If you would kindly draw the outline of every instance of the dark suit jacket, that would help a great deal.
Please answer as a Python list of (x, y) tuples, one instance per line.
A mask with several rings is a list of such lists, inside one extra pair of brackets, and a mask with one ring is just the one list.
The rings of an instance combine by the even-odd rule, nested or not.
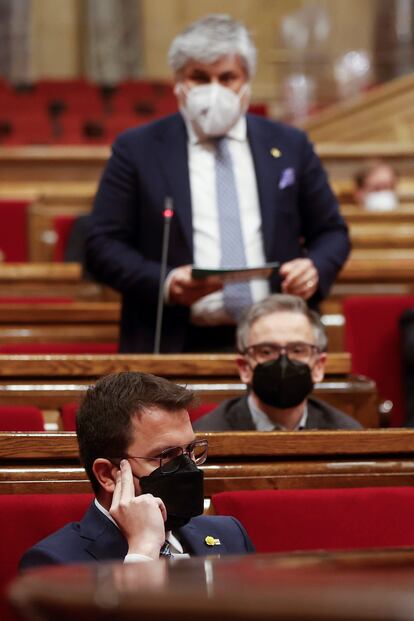
[[(121, 292), (123, 300), (121, 326), (120, 350), (126, 352), (153, 352), (163, 230), (163, 213), (165, 197), (172, 197), (175, 211), (171, 224), (167, 270), (193, 262), (192, 218), (186, 130), (182, 115), (176, 114), (142, 127), (128, 130), (118, 137), (102, 177), (95, 201), (86, 248), (87, 269), (94, 277)], [(310, 256), (319, 272), (319, 290), (312, 300), (314, 304), (326, 296), (350, 249), (347, 227), (339, 212), (337, 202), (327, 182), (326, 175), (305, 134), (300, 130), (247, 114), (247, 133), (255, 167), (261, 212), (264, 249), (266, 260), (283, 262), (302, 256)], [(163, 352), (182, 352), (189, 323), (188, 307), (171, 305), (165, 308), (161, 348)], [(281, 176), (288, 167), (294, 170), (293, 184), (279, 188)], [(272, 291), (280, 291), (280, 282), (276, 276), (271, 282)], [(271, 152), (276, 147), (281, 155), (275, 158)]]
[[(248, 404), (247, 397), (241, 397), (225, 401), (208, 414), (197, 420), (193, 425), (194, 430), (199, 431), (244, 431), (255, 430), (255, 428)], [(305, 429), (360, 429), (363, 427), (356, 420), (322, 401), (310, 397), (307, 402), (308, 408), (308, 415)]]
[[(82, 520), (68, 524), (48, 537), (39, 542), (25, 553), (20, 562), (20, 569), (43, 565), (62, 564), (109, 560), (123, 560), (128, 550), (127, 542), (118, 528), (92, 503)], [(241, 554), (255, 551), (244, 528), (235, 518), (215, 516), (200, 516), (193, 519), (185, 526), (175, 533), (182, 543), (185, 550), (192, 555), (231, 554)], [(208, 534), (220, 540), (220, 545), (208, 546), (204, 540)]]

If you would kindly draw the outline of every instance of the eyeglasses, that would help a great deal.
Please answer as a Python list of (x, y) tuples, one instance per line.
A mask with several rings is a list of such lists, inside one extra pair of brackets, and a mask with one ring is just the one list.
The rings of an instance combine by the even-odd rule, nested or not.
[(277, 343), (259, 343), (248, 347), (242, 353), (249, 356), (259, 363), (277, 359), (283, 353), (293, 360), (305, 361), (309, 361), (313, 354), (320, 352), (320, 349), (315, 345), (299, 341), (289, 343), (283, 346)]
[(163, 450), (159, 455), (152, 457), (146, 457), (134, 456), (126, 454), (125, 458), (136, 460), (145, 460), (155, 462), (157, 462), (158, 466), (162, 472), (167, 473), (175, 472), (179, 468), (179, 464), (176, 459), (186, 454), (196, 465), (202, 465), (206, 460), (208, 452), (208, 440), (196, 440), (188, 445), (187, 447), (173, 447)]

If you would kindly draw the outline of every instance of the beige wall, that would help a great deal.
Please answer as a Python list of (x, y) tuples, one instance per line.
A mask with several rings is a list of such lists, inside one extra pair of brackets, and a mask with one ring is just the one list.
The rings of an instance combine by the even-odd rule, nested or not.
[(33, 72), (35, 77), (67, 78), (79, 75), (81, 71), (81, 38), (80, 26), (81, 2), (77, 0), (32, 0), (32, 48), (33, 52), (32, 63)]
[[(242, 20), (252, 32), (259, 50), (259, 65), (253, 93), (256, 99), (274, 100), (280, 93), (281, 78), (290, 70), (285, 51), (277, 47), (280, 21), (285, 14), (298, 10), (307, 3), (303, 0), (137, 0), (140, 6), (141, 22), (141, 32), (136, 34), (142, 38), (144, 75), (155, 77), (170, 77), (166, 56), (169, 44), (174, 35), (191, 21), (209, 12), (227, 12)], [(35, 77), (73, 77), (82, 74), (82, 0), (33, 0), (33, 64)], [(330, 14), (333, 28), (333, 35), (327, 48), (325, 63), (350, 48), (371, 48), (372, 26), (376, 0), (318, 0), (318, 4), (326, 7)]]

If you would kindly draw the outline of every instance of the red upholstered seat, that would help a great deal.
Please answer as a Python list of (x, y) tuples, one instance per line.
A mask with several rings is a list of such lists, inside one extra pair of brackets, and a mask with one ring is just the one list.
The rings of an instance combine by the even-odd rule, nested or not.
[(96, 354), (117, 353), (118, 349), (117, 343), (83, 342), (26, 342), (28, 343), (21, 342), (17, 343), (6, 343), (0, 344), (0, 353), (3, 354)]
[(414, 296), (402, 296), (366, 296), (350, 297), (344, 300), (343, 309), (345, 320), (345, 347), (352, 355), (352, 373), (368, 376), (376, 382), (381, 399), (393, 401), (393, 408), (390, 422), (393, 427), (403, 424), (404, 414), (400, 337), (398, 321), (403, 311), (414, 306)]
[(0, 200), (0, 220), (3, 224), (0, 228), (0, 254), (1, 260), (9, 262), (26, 262), (28, 258), (27, 227), (27, 210), (30, 202), (22, 200)]
[(44, 431), (44, 423), (42, 411), (38, 408), (34, 406), (0, 406), (0, 431)]
[(275, 490), (224, 492), (212, 495), (212, 504), (217, 514), (234, 516), (244, 525), (258, 552), (275, 552), (324, 549), (328, 550), (404, 546), (414, 544), (414, 487), (379, 487), (373, 488)]
[(2, 551), (0, 563), (0, 594), (3, 590), (5, 585), (16, 576), (19, 561), (24, 552), (33, 545), (67, 523), (73, 521), (77, 521), (82, 517), (93, 497), (92, 494), (15, 494), (13, 495), (0, 495), (0, 528), (2, 535)]
[(76, 431), (76, 418), (77, 412), (79, 408), (79, 403), (75, 402), (73, 403), (64, 404), (61, 409), (61, 415), (63, 430), (66, 431)]
[(189, 414), (191, 422), (194, 422), (214, 409), (220, 404), (217, 403), (205, 403), (193, 408), (189, 408)]
[(72, 214), (61, 214), (53, 218), (53, 228), (56, 233), (56, 241), (53, 254), (53, 261), (58, 262), (63, 262), (64, 258), (64, 253), (69, 237), (71, 229), (75, 220), (76, 216)]

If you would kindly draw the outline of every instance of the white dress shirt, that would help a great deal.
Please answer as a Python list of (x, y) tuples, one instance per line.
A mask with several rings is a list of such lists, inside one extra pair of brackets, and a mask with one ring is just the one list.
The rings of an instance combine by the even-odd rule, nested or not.
[[(215, 167), (215, 148), (213, 140), (201, 140), (195, 133), (190, 123), (186, 123), (188, 138), (188, 157), (192, 212), (194, 265), (203, 268), (219, 268), (221, 263), (219, 217), (216, 196)], [(264, 265), (265, 261), (260, 208), (254, 164), (247, 137), (246, 119), (243, 115), (227, 135), (230, 153), (232, 159), (238, 197), (242, 232), (247, 266), (251, 267)], [(197, 325), (213, 325), (234, 324), (234, 319), (228, 315), (224, 308), (222, 291), (217, 291), (199, 300), (191, 306), (191, 322)], [(270, 292), (269, 281), (262, 279), (250, 280), (253, 302), (257, 302), (268, 296)]]
[[(257, 407), (251, 395), (249, 395), (247, 399), (250, 412), (251, 413), (254, 425), (257, 431), (263, 432), (274, 431), (286, 431), (285, 427), (272, 421), (267, 414)], [(294, 431), (305, 428), (308, 415), (306, 403), (303, 414)]]

